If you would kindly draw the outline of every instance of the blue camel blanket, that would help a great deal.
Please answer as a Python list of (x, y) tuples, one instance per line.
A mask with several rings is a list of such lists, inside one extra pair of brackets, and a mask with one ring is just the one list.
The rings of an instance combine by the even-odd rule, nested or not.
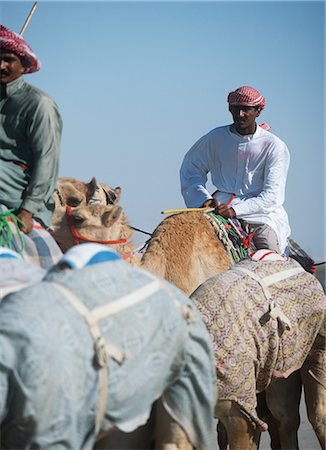
[[(5, 448), (26, 449), (34, 448), (83, 450), (92, 448), (96, 438), (95, 424), (99, 401), (99, 372), (94, 360), (94, 343), (86, 321), (57, 288), (58, 284), (74, 293), (88, 310), (98, 310), (110, 304), (115, 312), (99, 321), (100, 334), (125, 357), (120, 361), (110, 356), (106, 364), (108, 371), (108, 389), (103, 428), (115, 427), (124, 429), (126, 424), (136, 423), (139, 417), (146, 416), (155, 400), (161, 398), (169, 411), (184, 429), (195, 447), (199, 449), (210, 449), (214, 447), (213, 411), (216, 398), (215, 389), (215, 374), (211, 342), (206, 328), (192, 302), (180, 291), (163, 280), (159, 280), (143, 270), (133, 268), (121, 260), (80, 269), (48, 273), (43, 281), (6, 296), (0, 305), (0, 437)], [(121, 299), (156, 281), (160, 287), (142, 301), (121, 309)]]

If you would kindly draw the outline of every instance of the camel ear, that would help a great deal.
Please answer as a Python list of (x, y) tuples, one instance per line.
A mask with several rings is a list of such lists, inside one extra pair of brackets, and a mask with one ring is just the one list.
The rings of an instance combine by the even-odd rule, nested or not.
[(121, 206), (117, 205), (115, 205), (110, 211), (106, 211), (102, 216), (102, 222), (104, 226), (108, 228), (114, 224), (121, 216), (123, 211), (123, 209)]
[(106, 196), (106, 203), (109, 204), (116, 204), (118, 201), (120, 197), (121, 193), (121, 188), (119, 187), (117, 187), (114, 189), (107, 185), (102, 183), (101, 186)]
[(114, 190), (116, 197), (117, 201), (119, 199), (121, 195), (121, 191), (122, 191), (120, 187), (116, 187)]
[(88, 184), (87, 183), (88, 196), (89, 200), (88, 201), (88, 205), (97, 204), (101, 203), (100, 194), (100, 186), (97, 182), (95, 177), (94, 176)]
[(94, 195), (93, 194), (95, 191), (97, 186), (97, 182), (95, 177), (93, 177), (89, 183), (87, 185), (88, 190), (90, 195)]

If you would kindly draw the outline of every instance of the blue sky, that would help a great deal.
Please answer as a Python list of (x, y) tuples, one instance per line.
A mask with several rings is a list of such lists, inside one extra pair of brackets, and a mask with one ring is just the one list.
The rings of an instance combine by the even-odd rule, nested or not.
[[(122, 188), (122, 202), (131, 225), (149, 232), (163, 219), (162, 210), (185, 207), (179, 189), (179, 168), (185, 153), (197, 139), (214, 127), (231, 123), (226, 101), (228, 92), (242, 85), (253, 85), (266, 97), (267, 105), (260, 119), (272, 127), (271, 131), (287, 143), (291, 156), (285, 206), (289, 216), (293, 238), (319, 262), (325, 259), (325, 5), (322, 1), (278, 1), (270, 2), (224, 1), (193, 2), (180, 1), (114, 2), (40, 1), (24, 36), (42, 62), (40, 73), (25, 76), (26, 80), (47, 92), (58, 103), (64, 123), (60, 176), (72, 176), (88, 182), (94, 175), (101, 182)], [(1, 22), (16, 32), (20, 31), (33, 3), (29, 1), (0, 2)], [(147, 237), (137, 233), (135, 242), (142, 243)]]

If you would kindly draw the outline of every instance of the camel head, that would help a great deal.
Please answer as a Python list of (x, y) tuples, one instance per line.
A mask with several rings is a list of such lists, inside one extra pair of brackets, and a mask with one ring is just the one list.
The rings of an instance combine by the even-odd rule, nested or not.
[(88, 204), (90, 205), (82, 205), (71, 210), (71, 222), (75, 228), (78, 234), (88, 239), (103, 241), (117, 240), (122, 238), (127, 239), (131, 237), (132, 232), (125, 219), (125, 215), (122, 207), (118, 205)]
[(67, 178), (63, 177), (58, 179), (57, 184), (57, 188), (54, 194), (55, 206), (57, 209), (68, 206), (76, 207), (85, 204), (105, 204), (105, 205), (118, 203), (121, 193), (121, 187), (112, 188), (108, 185), (102, 183), (98, 183), (94, 176), (89, 183), (85, 183), (79, 180), (72, 178)]

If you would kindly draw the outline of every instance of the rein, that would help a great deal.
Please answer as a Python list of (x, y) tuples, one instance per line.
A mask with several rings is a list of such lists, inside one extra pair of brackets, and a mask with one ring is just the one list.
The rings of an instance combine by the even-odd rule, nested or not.
[(134, 230), (135, 231), (151, 236), (152, 236), (152, 233), (147, 232), (135, 227), (131, 226), (130, 228)]
[(81, 235), (77, 230), (73, 222), (72, 215), (71, 216), (72, 207), (67, 205), (66, 209), (66, 213), (68, 225), (75, 244), (76, 245), (80, 244), (82, 242), (88, 242), (104, 244), (110, 245), (119, 244), (123, 244), (127, 243), (127, 239), (109, 240), (99, 240), (88, 238), (86, 237)]
[(14, 234), (11, 230), (10, 226), (8, 222), (12, 222), (14, 225), (16, 233), (20, 243), (20, 247), (19, 254), (23, 254), (25, 247), (25, 241), (23, 236), (23, 232), (21, 232), (19, 228), (19, 224), (25, 225), (14, 213), (14, 209), (9, 209), (6, 211), (0, 212), (0, 246), (7, 246), (8, 248), (12, 248), (14, 240)]

